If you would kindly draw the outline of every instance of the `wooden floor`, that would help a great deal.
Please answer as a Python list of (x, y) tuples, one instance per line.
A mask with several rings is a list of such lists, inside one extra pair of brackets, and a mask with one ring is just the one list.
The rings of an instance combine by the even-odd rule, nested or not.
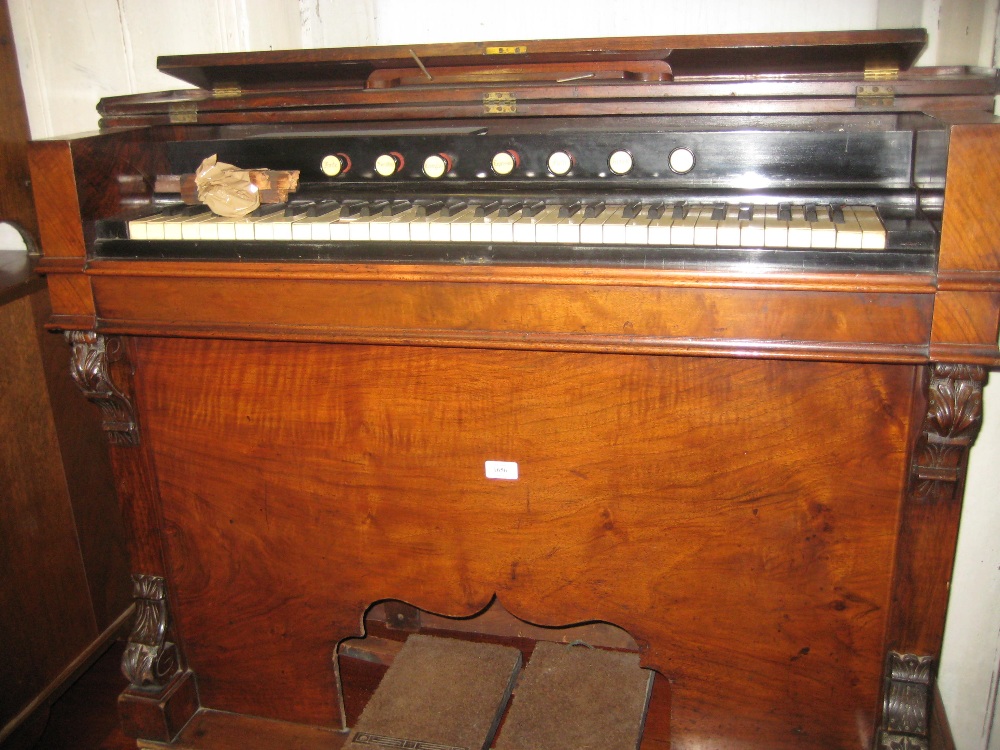
[(119, 669), (124, 644), (116, 643), (53, 704), (44, 733), (34, 746), (34, 750), (136, 750), (136, 741), (124, 736), (120, 729), (117, 708), (117, 696), (127, 684)]

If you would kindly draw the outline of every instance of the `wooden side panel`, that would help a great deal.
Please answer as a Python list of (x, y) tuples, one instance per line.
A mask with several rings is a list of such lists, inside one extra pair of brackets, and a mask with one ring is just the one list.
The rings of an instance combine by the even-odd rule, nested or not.
[(1000, 272), (1000, 126), (983, 124), (953, 125), (951, 130), (945, 194), (944, 217), (940, 249), (939, 269), (943, 276), (955, 271), (974, 271), (997, 276)]
[(1000, 293), (961, 291), (939, 291), (936, 296), (932, 332), (931, 355), (935, 361), (995, 364), (1000, 363), (1000, 353), (997, 348), (998, 336), (1000, 332)]
[(0, 683), (0, 729), (56, 677), (98, 634), (67, 487), (59, 459), (59, 446), (43, 375), (43, 369), (30, 298), (24, 297), (0, 308), (0, 340), (4, 345), (4, 362), (0, 370), (0, 484), (0, 610)]
[(29, 161), (31, 170), (33, 194), (39, 217), (39, 230), (43, 253), (48, 257), (85, 257), (86, 250), (80, 218), (80, 209), (70, 144), (67, 140), (36, 141), (29, 147)]
[[(530, 622), (557, 626), (596, 618), (626, 628), (644, 648), (644, 661), (672, 680), (673, 747), (762, 748), (853, 747), (870, 741), (878, 701), (900, 496), (905, 479), (914, 367), (823, 363), (141, 338), (138, 345), (139, 406), (158, 476), (176, 617), (206, 707), (330, 726), (338, 722), (331, 657), (337, 639), (359, 634), (362, 612), (376, 599), (397, 598), (448, 616), (472, 615), (495, 595), (510, 612)], [(518, 481), (486, 480), (483, 461), (518, 461)]]

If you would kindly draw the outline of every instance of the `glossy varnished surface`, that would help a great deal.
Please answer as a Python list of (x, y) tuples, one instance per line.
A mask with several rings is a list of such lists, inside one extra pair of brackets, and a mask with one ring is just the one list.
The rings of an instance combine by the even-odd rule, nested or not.
[[(752, 741), (771, 747), (852, 746), (859, 730), (870, 733), (876, 707), (909, 418), (913, 368), (598, 355), (145, 339), (138, 348), (139, 400), (158, 475), (178, 622), (206, 707), (325, 725), (338, 722), (330, 657), (337, 639), (358, 633), (361, 614), (375, 599), (399, 598), (443, 615), (472, 615), (496, 594), (511, 613), (550, 626), (598, 618), (622, 626), (646, 645), (645, 661), (673, 680), (673, 736), (676, 747), (692, 747), (705, 735), (721, 748)], [(518, 460), (522, 479), (509, 483), (484, 480), (483, 460)]]

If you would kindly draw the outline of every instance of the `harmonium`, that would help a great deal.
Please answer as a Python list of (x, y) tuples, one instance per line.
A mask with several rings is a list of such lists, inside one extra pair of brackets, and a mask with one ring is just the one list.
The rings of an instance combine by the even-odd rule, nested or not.
[(927, 38), (922, 29), (868, 32), (520, 41), (163, 57), (158, 67), (197, 88), (102, 100), (100, 133), (32, 144), (32, 180), (54, 313), (49, 326), (66, 334), (79, 387), (102, 411), (130, 543), (137, 616), (123, 658), (122, 722), (141, 748), (408, 748), (430, 750), (929, 748), (948, 742), (935, 685), (968, 453), (979, 428), (986, 371), (1000, 363), (1000, 127), (991, 114), (998, 81), (991, 70), (912, 67)]

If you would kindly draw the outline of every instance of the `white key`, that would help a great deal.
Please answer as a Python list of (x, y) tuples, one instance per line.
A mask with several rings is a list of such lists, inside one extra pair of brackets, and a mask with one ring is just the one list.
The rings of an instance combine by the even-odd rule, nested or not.
[(641, 205), (639, 214), (628, 221), (625, 228), (625, 244), (646, 245), (649, 241), (649, 229), (650, 221), (648, 212), (650, 208), (645, 205)]
[(836, 226), (832, 221), (830, 217), (829, 206), (823, 205), (816, 206), (817, 220), (814, 222), (810, 222), (811, 234), (811, 242), (810, 247), (817, 249), (832, 249), (836, 247), (836, 239), (837, 233)]
[(164, 234), (163, 239), (170, 240), (179, 240), (184, 239), (183, 232), (183, 227), (185, 223), (193, 220), (204, 219), (210, 217), (212, 213), (203, 213), (196, 217), (180, 215), (166, 218), (162, 223)]
[(391, 241), (411, 241), (411, 227), (418, 220), (418, 208), (414, 206), (396, 215), (388, 225), (388, 239)]
[(152, 239), (148, 234), (148, 225), (162, 222), (165, 217), (160, 213), (151, 215), (128, 221), (128, 230), (129, 238), (135, 240), (141, 240)]
[(607, 217), (602, 225), (601, 242), (604, 244), (625, 244), (626, 234), (626, 228), (631, 219), (624, 218), (624, 206), (608, 207), (613, 208), (611, 215)]
[(357, 214), (345, 216), (342, 209), (336, 221), (332, 222), (328, 225), (329, 239), (332, 241), (349, 241), (351, 238), (351, 226), (355, 223), (364, 219)]
[(718, 223), (717, 232), (717, 246), (724, 247), (739, 247), (741, 243), (741, 228), (739, 220), (739, 205), (727, 205), (725, 218)]
[(845, 206), (842, 210), (844, 221), (842, 224), (837, 224), (837, 236), (836, 245), (837, 249), (861, 249), (863, 236), (861, 227), (853, 211), (850, 207)]
[(547, 207), (539, 214), (534, 219), (533, 229), (534, 241), (540, 243), (553, 243), (558, 242), (558, 226), (562, 220), (559, 216), (560, 207), (553, 205)]
[(500, 242), (509, 243), (514, 242), (514, 225), (521, 217), (521, 211), (514, 211), (510, 216), (504, 217), (497, 216), (491, 224), (491, 240), (494, 242)]
[(791, 248), (809, 248), (812, 244), (812, 228), (809, 222), (805, 218), (804, 208), (801, 206), (793, 206), (791, 209), (791, 220), (788, 225), (787, 246)]
[(610, 207), (606, 207), (596, 216), (584, 218), (580, 226), (580, 242), (584, 244), (602, 244), (603, 234), (603, 224), (605, 220), (611, 216), (613, 212)]
[(162, 213), (145, 221), (146, 239), (153, 240), (161, 240), (165, 239), (164, 226), (165, 222), (169, 217), (163, 214)]
[[(408, 213), (412, 216), (416, 214), (415, 207), (412, 206), (394, 215), (387, 209), (371, 219), (369, 223), (369, 239), (373, 241), (389, 241), (391, 238), (391, 228), (397, 221), (400, 216)], [(406, 235), (406, 239), (410, 238), (407, 230)]]
[(339, 216), (339, 208), (332, 208), (328, 207), (324, 212), (315, 216), (303, 216), (292, 225), (292, 239), (296, 241), (329, 240), (329, 231), (328, 224)]
[(740, 223), (740, 247), (763, 247), (765, 243), (765, 206), (761, 205), (753, 205), (751, 212), (752, 218), (748, 220), (742, 220)]
[(491, 242), (492, 230), (491, 226), (493, 219), (497, 216), (495, 212), (488, 216), (475, 217), (471, 220), (469, 232), (471, 241), (478, 242)]
[(702, 213), (703, 207), (698, 205), (689, 207), (686, 217), (680, 218), (675, 218), (672, 223), (670, 241), (670, 245), (694, 245), (694, 239), (695, 227)]
[(764, 231), (764, 247), (788, 247), (788, 221), (778, 218), (778, 205), (768, 205), (765, 207), (764, 222), (765, 226)]
[(673, 206), (665, 206), (663, 212), (659, 218), (650, 220), (648, 228), (648, 244), (653, 245), (667, 245), (671, 244), (671, 227), (673, 223)]
[(862, 249), (873, 250), (883, 250), (886, 246), (886, 234), (885, 229), (875, 209), (869, 206), (854, 206), (853, 212), (861, 228), (862, 234)]
[(472, 240), (472, 222), (477, 220), (475, 207), (468, 207), (449, 220), (448, 224), (450, 237), (450, 241), (464, 242), (468, 242)]
[(235, 219), (230, 217), (215, 216), (197, 225), (198, 231), (199, 239), (204, 240), (235, 240)]
[(441, 214), (440, 211), (433, 213), (428, 216), (415, 216), (413, 220), (408, 223), (408, 229), (410, 236), (410, 241), (422, 241), (426, 242), (431, 240), (431, 228), (434, 221), (438, 220)]
[(581, 227), (584, 220), (585, 210), (582, 208), (573, 215), (562, 219), (557, 226), (557, 242), (562, 243), (580, 244), (581, 240)]
[(704, 206), (695, 225), (694, 232), (694, 240), (693, 244), (697, 246), (717, 246), (717, 231), (719, 220), (713, 218), (715, 214), (715, 208), (712, 206)]
[(270, 224), (272, 239), (278, 241), (291, 241), (293, 237), (293, 228), (294, 224), (303, 219), (305, 215), (304, 211), (300, 211), (296, 216), (285, 216), (279, 212), (278, 217)]

